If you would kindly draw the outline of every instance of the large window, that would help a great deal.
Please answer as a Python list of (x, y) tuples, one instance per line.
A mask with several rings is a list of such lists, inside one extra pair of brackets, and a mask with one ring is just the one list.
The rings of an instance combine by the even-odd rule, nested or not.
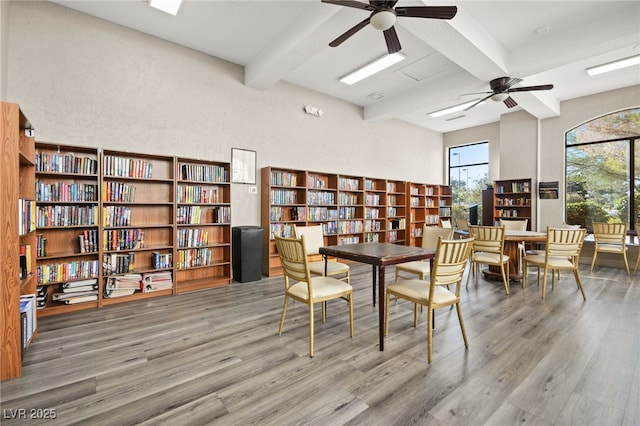
[(578, 224), (591, 229), (592, 222), (619, 222), (628, 224), (629, 229), (635, 229), (636, 222), (640, 221), (640, 107), (609, 114), (592, 120), (566, 132), (566, 222), (572, 224)]
[(449, 183), (452, 189), (453, 203), (452, 215), (454, 219), (465, 218), (473, 222), (475, 218), (479, 224), (482, 217), (482, 190), (486, 188), (489, 183), (488, 176), (488, 142), (473, 144), (449, 148)]

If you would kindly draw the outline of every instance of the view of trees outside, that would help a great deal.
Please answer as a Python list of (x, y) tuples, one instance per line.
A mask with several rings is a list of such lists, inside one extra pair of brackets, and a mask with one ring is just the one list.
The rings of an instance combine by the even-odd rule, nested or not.
[(477, 218), (479, 224), (482, 218), (482, 190), (492, 183), (488, 181), (488, 160), (489, 156), (488, 147), (488, 142), (484, 142), (475, 144), (449, 148), (449, 184), (451, 188), (453, 201), (452, 214), (454, 222), (460, 218), (464, 218), (469, 219), (469, 212), (477, 209)]
[(599, 117), (577, 127), (566, 133), (566, 221), (570, 224), (577, 224), (591, 229), (591, 222), (616, 222), (627, 223), (630, 229), (634, 229), (636, 221), (640, 221), (640, 107)]

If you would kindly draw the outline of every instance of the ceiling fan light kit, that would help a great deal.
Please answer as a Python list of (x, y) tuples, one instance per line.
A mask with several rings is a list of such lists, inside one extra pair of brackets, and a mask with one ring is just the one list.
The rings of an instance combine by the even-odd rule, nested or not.
[(387, 48), (389, 54), (398, 53), (401, 49), (401, 45), (394, 26), (396, 22), (396, 17), (409, 17), (439, 19), (452, 19), (457, 13), (457, 6), (431, 6), (395, 7), (399, 0), (370, 0), (368, 4), (353, 0), (322, 0), (322, 2), (347, 7), (359, 9), (370, 12), (369, 17), (361, 21), (329, 43), (330, 47), (337, 47), (349, 38), (368, 25), (371, 24), (374, 28), (383, 32)]

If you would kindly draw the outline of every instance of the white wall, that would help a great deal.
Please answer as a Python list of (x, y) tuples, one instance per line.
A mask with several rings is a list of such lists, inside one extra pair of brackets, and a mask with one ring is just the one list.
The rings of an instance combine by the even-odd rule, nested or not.
[[(0, 76), (6, 88), (1, 100), (18, 103), (35, 127), (37, 141), (224, 161), (230, 161), (232, 146), (257, 151), (258, 167), (277, 166), (438, 184), (443, 182), (442, 135), (398, 120), (370, 123), (364, 122), (362, 109), (342, 101), (283, 82), (263, 91), (245, 87), (242, 67), (48, 2), (15, 2), (3, 2), (2, 16), (8, 36), (2, 39), (6, 44), (7, 73)], [(260, 222), (260, 194), (250, 195), (245, 185), (233, 184), (233, 225), (254, 225)], [(319, 119), (303, 113), (303, 106), (308, 104), (322, 108), (325, 114)]]

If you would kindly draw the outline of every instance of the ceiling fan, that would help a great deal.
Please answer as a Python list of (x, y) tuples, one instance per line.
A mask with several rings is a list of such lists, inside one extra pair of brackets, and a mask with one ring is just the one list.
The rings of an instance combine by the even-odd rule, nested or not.
[(480, 94), (488, 94), (484, 97), (475, 102), (463, 111), (467, 111), (490, 98), (494, 101), (498, 102), (502, 101), (508, 108), (512, 108), (518, 105), (516, 101), (510, 96), (510, 93), (517, 92), (532, 91), (549, 90), (553, 88), (553, 84), (521, 87), (512, 88), (512, 86), (519, 83), (524, 80), (519, 78), (505, 77), (500, 77), (490, 81), (491, 92), (470, 93), (465, 95)]
[(372, 12), (370, 16), (351, 28), (328, 44), (332, 47), (337, 47), (360, 30), (369, 24), (378, 30), (383, 31), (389, 55), (400, 51), (401, 47), (394, 25), (397, 17), (411, 17), (441, 19), (452, 19), (457, 13), (457, 6), (424, 6), (402, 7), (394, 7), (399, 0), (378, 1), (370, 0), (368, 4), (353, 0), (322, 0), (322, 2), (348, 7), (356, 8)]

